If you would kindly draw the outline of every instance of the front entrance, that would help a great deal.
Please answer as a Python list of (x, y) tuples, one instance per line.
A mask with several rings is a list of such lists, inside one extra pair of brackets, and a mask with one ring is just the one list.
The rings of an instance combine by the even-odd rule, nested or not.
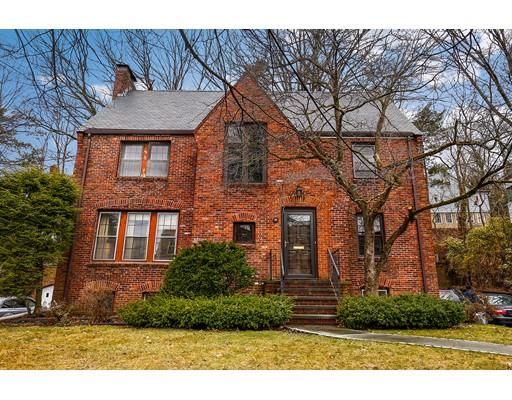
[(286, 277), (301, 278), (312, 278), (316, 277), (316, 221), (314, 209), (298, 208), (285, 208), (283, 211), (283, 239), (282, 243), (283, 247), (282, 252)]

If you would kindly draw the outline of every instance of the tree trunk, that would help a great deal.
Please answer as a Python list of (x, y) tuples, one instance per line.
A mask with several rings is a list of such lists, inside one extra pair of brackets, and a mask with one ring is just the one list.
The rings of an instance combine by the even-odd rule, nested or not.
[(373, 213), (363, 213), (363, 218), (365, 231), (364, 232), (365, 253), (364, 256), (365, 284), (365, 295), (377, 295), (379, 286), (379, 271), (375, 262), (375, 245), (374, 222), (376, 215)]

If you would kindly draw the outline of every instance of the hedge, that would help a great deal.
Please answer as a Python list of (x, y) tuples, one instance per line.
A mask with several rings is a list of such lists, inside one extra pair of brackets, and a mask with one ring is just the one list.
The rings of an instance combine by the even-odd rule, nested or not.
[(385, 329), (444, 329), (460, 324), (466, 319), (463, 305), (423, 294), (419, 295), (408, 294), (388, 297), (381, 296), (345, 297), (338, 306), (337, 313), (338, 320), (343, 326), (353, 329), (366, 329), (370, 328)]
[(126, 324), (138, 327), (177, 328), (202, 329), (237, 330), (259, 330), (279, 327), (288, 321), (292, 314), (292, 302), (288, 297), (275, 295), (270, 296), (238, 295), (213, 298), (185, 298), (171, 297), (161, 294), (146, 300), (141, 300), (126, 306), (120, 310), (119, 314)]

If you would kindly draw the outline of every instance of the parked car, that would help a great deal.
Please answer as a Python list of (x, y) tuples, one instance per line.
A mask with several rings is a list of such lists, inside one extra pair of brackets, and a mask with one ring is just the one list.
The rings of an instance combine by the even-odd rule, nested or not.
[(489, 304), (494, 307), (493, 318), (491, 322), (508, 326), (512, 326), (512, 294), (505, 293), (491, 292), (484, 292), (480, 295), (487, 300)]
[(439, 290), (439, 295), (441, 299), (461, 303), (465, 302), (465, 298), (463, 294), (459, 289), (452, 288), (450, 289), (443, 289)]
[(23, 299), (15, 297), (4, 297), (0, 299), (0, 317), (8, 316), (17, 314), (21, 314), (27, 312), (27, 305), (26, 303), (27, 301), (32, 313), (34, 311), (36, 303), (32, 298)]

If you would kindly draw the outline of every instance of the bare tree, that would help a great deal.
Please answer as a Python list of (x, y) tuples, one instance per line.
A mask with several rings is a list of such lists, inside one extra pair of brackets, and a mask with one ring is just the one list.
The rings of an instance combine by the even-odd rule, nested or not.
[[(436, 98), (443, 75), (447, 73), (446, 63), (440, 61), (440, 54), (448, 50), (439, 47), (439, 41), (423, 31), (365, 31), (341, 30), (313, 31), (269, 31), (246, 31), (234, 41), (231, 35), (213, 31), (209, 33), (209, 41), (221, 43), (214, 48), (219, 52), (215, 57), (223, 61), (209, 68), (209, 72), (222, 82), (235, 97), (244, 97), (231, 84), (233, 74), (227, 67), (232, 64), (249, 66), (264, 88), (269, 91), (296, 126), (294, 133), (298, 138), (297, 158), (313, 158), (319, 161), (334, 179), (337, 185), (358, 207), (363, 217), (365, 252), (364, 256), (365, 288), (369, 293), (377, 294), (379, 275), (386, 265), (394, 243), (412, 224), (417, 224), (416, 216), (433, 208), (468, 198), (480, 189), (497, 181), (510, 153), (509, 136), (494, 135), (465, 137), (461, 134), (458, 120), (454, 119), (450, 134), (438, 138), (436, 145), (424, 150), (420, 144), (404, 154), (392, 150), (388, 136), (391, 120), (387, 117), (396, 103), (404, 105), (430, 101)], [(479, 176), (464, 186), (458, 195), (432, 204), (421, 204), (415, 199), (404, 212), (402, 223), (392, 232), (388, 233), (380, 258), (376, 259), (374, 251), (375, 238), (374, 229), (375, 220), (390, 198), (392, 192), (405, 185), (413, 169), (417, 169), (430, 157), (440, 156), (453, 148), (481, 149), (490, 156)], [(358, 182), (345, 167), (347, 157), (354, 157), (371, 172), (373, 181)], [(349, 142), (348, 137), (353, 132), (365, 132), (375, 147), (373, 155), (364, 154)], [(182, 31), (182, 37), (194, 57), (207, 69), (208, 65), (202, 58), (203, 46), (194, 46), (188, 38), (186, 32)], [(361, 121), (351, 117), (361, 111), (375, 115), (370, 126), (357, 126)], [(258, 55), (254, 51), (224, 52), (223, 42), (226, 49), (261, 49)], [(320, 132), (330, 130), (330, 138), (326, 141)], [(239, 105), (251, 100), (241, 99)], [(290, 94), (289, 89), (301, 90)], [(300, 101), (294, 101), (298, 95)]]

